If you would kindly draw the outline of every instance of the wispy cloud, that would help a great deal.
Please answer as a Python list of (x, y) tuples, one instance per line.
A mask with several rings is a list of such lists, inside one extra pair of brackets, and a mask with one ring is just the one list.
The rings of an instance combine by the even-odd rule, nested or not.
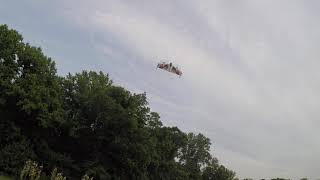
[[(317, 22), (319, 2), (315, 1), (257, 1), (253, 0), (227, 1), (219, 0), (187, 1), (101, 1), (58, 1), (54, 3), (31, 1), (25, 7), (29, 10), (6, 16), (20, 1), (8, 3), (0, 0), (1, 4), (7, 4), (0, 13), (0, 17), (5, 17), (4, 21), (19, 28), (48, 51), (49, 55), (56, 57), (57, 63), (62, 72), (75, 71), (82, 69), (103, 70), (109, 72), (115, 81), (137, 92), (147, 92), (153, 110), (160, 112), (165, 124), (178, 126), (187, 131), (202, 132), (211, 138), (214, 143), (214, 153), (229, 167), (235, 170), (242, 177), (289, 176), (295, 178), (308, 176), (314, 178), (320, 176), (316, 167), (320, 157), (317, 153), (320, 149), (320, 145), (317, 133), (320, 126), (318, 119), (320, 80), (318, 43), (320, 39), (320, 26)], [(181, 79), (154, 68), (157, 62), (166, 59), (171, 60), (180, 66), (184, 73)], [(23, 23), (18, 19), (24, 14), (24, 22), (32, 20), (33, 24)], [(48, 22), (39, 30), (40, 22)], [(38, 13), (46, 14), (39, 18)]]

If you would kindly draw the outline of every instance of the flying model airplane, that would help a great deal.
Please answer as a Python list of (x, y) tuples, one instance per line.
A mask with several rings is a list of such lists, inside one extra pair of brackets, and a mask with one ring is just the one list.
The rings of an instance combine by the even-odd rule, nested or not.
[(182, 72), (182, 71), (178, 69), (178, 67), (177, 66), (173, 66), (171, 62), (169, 63), (164, 62), (160, 62), (159, 64), (158, 62), (157, 68), (159, 68), (164, 70), (175, 74), (180, 76), (181, 78)]

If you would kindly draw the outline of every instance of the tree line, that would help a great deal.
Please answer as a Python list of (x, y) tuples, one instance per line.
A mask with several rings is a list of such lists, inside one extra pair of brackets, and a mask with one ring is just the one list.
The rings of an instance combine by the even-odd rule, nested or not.
[(202, 134), (188, 133), (182, 132), (178, 127), (167, 127), (162, 124), (159, 114), (150, 110), (146, 97), (146, 93), (138, 94), (132, 93), (122, 87), (114, 85), (108, 74), (91, 71), (84, 71), (62, 77), (58, 75), (54, 61), (43, 53), (41, 49), (24, 42), (21, 34), (5, 25), (0, 25), (0, 146), (0, 174), (18, 178), (26, 162), (34, 161), (41, 164), (41, 178), (49, 178), (51, 170), (57, 168), (69, 179), (79, 179), (85, 174), (94, 179), (108, 180), (127, 179), (145, 180), (149, 179), (206, 180), (231, 180), (235, 178), (235, 173), (219, 163), (217, 159), (210, 154), (210, 140)]

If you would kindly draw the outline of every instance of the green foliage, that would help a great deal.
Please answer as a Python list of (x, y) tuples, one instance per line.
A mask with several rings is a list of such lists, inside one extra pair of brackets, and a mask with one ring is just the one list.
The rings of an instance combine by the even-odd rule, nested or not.
[(228, 169), (224, 166), (219, 164), (217, 159), (216, 158), (212, 158), (210, 162), (208, 164), (203, 170), (202, 177), (203, 180), (233, 180), (237, 179), (235, 176), (235, 172), (232, 171)]
[(192, 172), (192, 174), (200, 173), (201, 166), (202, 167), (208, 165), (210, 161), (212, 158), (210, 152), (210, 140), (203, 135), (201, 134), (196, 135), (190, 132), (187, 136), (187, 144), (181, 148), (181, 155), (179, 156), (179, 160), (181, 164), (182, 164), (187, 168), (189, 172)]
[[(0, 170), (10, 174), (17, 174), (17, 170), (23, 166), (24, 161), (28, 158), (35, 158), (44, 159), (45, 163), (50, 164), (57, 164), (59, 161), (66, 165), (64, 154), (54, 150), (54, 146), (59, 146), (57, 139), (61, 133), (61, 128), (64, 122), (64, 111), (62, 108), (62, 91), (60, 83), (60, 78), (56, 75), (56, 71), (54, 63), (42, 53), (40, 48), (33, 47), (22, 42), (22, 37), (15, 30), (9, 30), (7, 26), (0, 26), (0, 99), (0, 108), (1, 122), (0, 129), (2, 130), (0, 140), (2, 145), (0, 149), (1, 154), (6, 156), (0, 160)], [(61, 156), (60, 160), (55, 157)]]
[[(125, 89), (114, 85), (107, 74), (100, 72), (84, 71), (80, 73), (70, 74), (65, 77), (59, 77), (56, 73), (55, 63), (43, 54), (40, 48), (34, 47), (22, 41), (22, 37), (17, 31), (8, 29), (7, 25), (1, 25), (0, 30), (0, 143), (0, 173), (17, 176), (22, 168), (22, 178), (37, 179), (39, 172), (46, 173), (54, 169), (50, 179), (65, 179), (64, 175), (58, 173), (56, 167), (62, 168), (65, 176), (74, 179), (109, 179), (140, 179), (211, 179), (216, 177), (222, 179), (230, 179), (234, 178), (234, 173), (218, 163), (210, 154), (210, 140), (201, 134), (185, 133), (181, 131), (176, 127), (165, 127), (160, 120), (160, 116), (155, 112), (150, 111), (145, 93), (141, 94), (133, 94)], [(40, 172), (38, 165), (30, 162), (24, 163), (27, 159), (33, 159), (41, 163), (44, 167)], [(88, 175), (81, 177), (82, 173)]]
[(9, 143), (0, 148), (0, 168), (3, 173), (14, 175), (18, 175), (18, 173), (21, 168), (23, 163), (30, 158), (34, 158), (35, 156), (34, 151), (30, 148), (30, 144), (25, 140), (21, 140), (23, 141)]

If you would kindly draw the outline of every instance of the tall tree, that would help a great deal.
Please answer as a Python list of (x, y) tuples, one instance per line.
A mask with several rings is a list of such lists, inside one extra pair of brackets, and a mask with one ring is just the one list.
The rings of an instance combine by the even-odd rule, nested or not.
[[(0, 163), (9, 164), (16, 167), (22, 166), (25, 159), (29, 157), (35, 158), (34, 154), (37, 154), (38, 158), (48, 158), (46, 154), (52, 151), (48, 145), (47, 140), (59, 134), (56, 126), (62, 122), (63, 111), (61, 105), (59, 82), (56, 73), (54, 62), (43, 54), (40, 48), (33, 47), (22, 42), (22, 36), (14, 30), (10, 30), (5, 24), (0, 27), (0, 102), (1, 124), (0, 128), (4, 129), (1, 141), (6, 141), (5, 146), (1, 147), (2, 154), (8, 154)], [(5, 163), (6, 159), (10, 159), (10, 154), (13, 156), (22, 156), (19, 159), (11, 157), (16, 160), (9, 163)], [(47, 147), (47, 153), (42, 153), (42, 147)], [(25, 148), (29, 151), (20, 151)], [(15, 167), (6, 167), (7, 170)]]
[(201, 177), (201, 168), (208, 165), (211, 161), (212, 157), (210, 153), (210, 140), (202, 134), (201, 133), (196, 135), (193, 133), (189, 133), (187, 136), (187, 142), (182, 148), (179, 157), (179, 161), (186, 169), (189, 173), (191, 177), (189, 178), (194, 179), (200, 179)]

